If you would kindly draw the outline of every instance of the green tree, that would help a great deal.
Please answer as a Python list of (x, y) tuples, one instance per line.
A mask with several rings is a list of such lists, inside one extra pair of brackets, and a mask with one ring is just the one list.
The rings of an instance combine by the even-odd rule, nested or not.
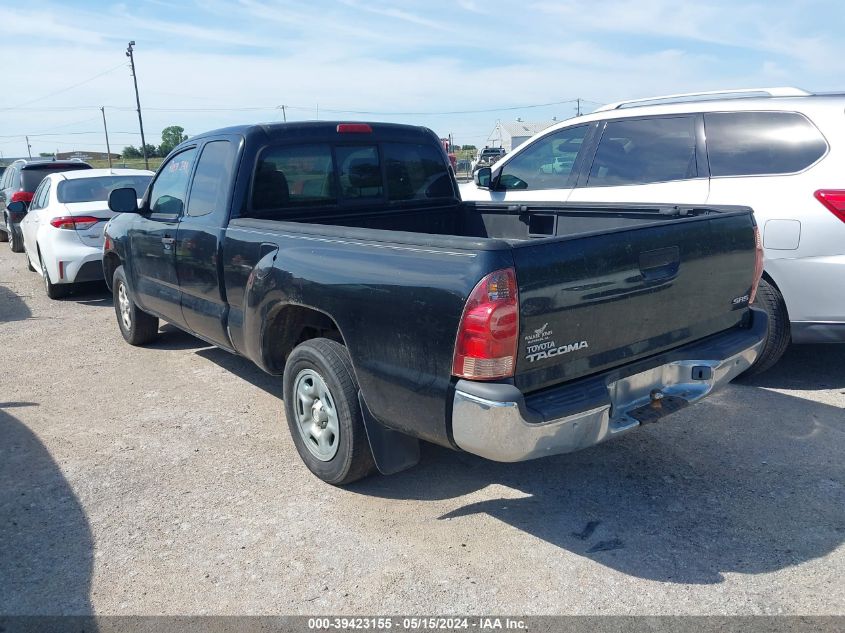
[(49, 152), (40, 152), (39, 155), (41, 157), (53, 157), (54, 155), (53, 153)]
[(130, 145), (124, 148), (122, 152), (122, 158), (137, 158), (142, 157), (142, 153), (140, 149)]
[(175, 124), (164, 129), (161, 136), (162, 142), (158, 149), (158, 151), (161, 156), (165, 156), (170, 153), (170, 151), (183, 141), (187, 140), (188, 136), (184, 132), (184, 128)]
[(462, 151), (476, 151), (477, 149), (475, 145), (462, 145), (461, 148)]
[(161, 154), (159, 150), (155, 145), (151, 144), (146, 144), (146, 149), (147, 157), (149, 158), (161, 156), (164, 156), (164, 154)]

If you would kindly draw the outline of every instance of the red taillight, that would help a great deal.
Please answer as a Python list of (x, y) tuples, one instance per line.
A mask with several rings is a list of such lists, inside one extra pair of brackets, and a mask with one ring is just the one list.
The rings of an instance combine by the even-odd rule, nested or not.
[(755, 266), (754, 275), (751, 292), (749, 298), (749, 304), (754, 302), (760, 280), (762, 277), (764, 265), (763, 247), (759, 229), (755, 224), (754, 228), (755, 246)]
[(98, 218), (90, 216), (62, 216), (50, 219), (50, 223), (54, 228), (69, 230), (87, 230), (102, 220)]
[(814, 195), (819, 201), (841, 221), (845, 223), (845, 190), (817, 190)]
[(32, 192), (21, 191), (13, 192), (10, 202), (24, 202), (28, 203), (32, 201), (33, 196)]
[(519, 306), (515, 271), (510, 268), (493, 272), (482, 279), (473, 290), (466, 303), (457, 334), (452, 371), (453, 375), (464, 378), (487, 380), (513, 376), (516, 360), (519, 326)]
[(337, 125), (337, 133), (372, 133), (372, 129), (369, 124), (361, 123), (342, 123)]

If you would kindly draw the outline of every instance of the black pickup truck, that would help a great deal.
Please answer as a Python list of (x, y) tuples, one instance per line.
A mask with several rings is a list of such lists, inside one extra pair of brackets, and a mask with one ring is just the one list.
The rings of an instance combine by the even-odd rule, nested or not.
[(196, 136), (177, 147), (162, 165), (137, 209), (134, 189), (112, 191), (110, 207), (119, 214), (106, 227), (103, 266), (113, 292), (119, 329), (130, 344), (141, 345), (156, 337), (160, 318), (228, 351), (245, 356), (269, 373), (281, 376), (287, 422), (298, 451), (311, 471), (330, 484), (346, 484), (371, 472), (394, 473), (418, 462), (420, 439), (499, 461), (517, 461), (580, 449), (657, 419), (705, 396), (747, 369), (758, 355), (766, 328), (766, 313), (749, 307), (763, 264), (750, 208), (649, 205), (484, 205), (461, 203), (455, 179), (437, 135), (425, 128), (388, 124), (310, 122), (229, 128)]

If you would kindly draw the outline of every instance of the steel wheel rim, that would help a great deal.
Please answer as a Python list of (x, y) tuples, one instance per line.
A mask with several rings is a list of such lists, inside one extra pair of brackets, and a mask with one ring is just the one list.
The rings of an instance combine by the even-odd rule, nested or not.
[(125, 330), (129, 331), (131, 328), (131, 317), (130, 302), (126, 291), (125, 284), (119, 282), (118, 289), (118, 304), (120, 312), (120, 317)]
[(322, 377), (315, 370), (305, 369), (298, 373), (294, 382), (293, 396), (294, 400), (293, 406), (296, 424), (303, 442), (311, 454), (320, 461), (329, 462), (337, 453), (340, 439), (339, 424), (336, 402)]

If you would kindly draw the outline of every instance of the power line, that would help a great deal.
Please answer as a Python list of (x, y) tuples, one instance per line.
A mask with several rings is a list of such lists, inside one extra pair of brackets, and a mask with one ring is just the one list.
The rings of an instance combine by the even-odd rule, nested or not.
[[(62, 132), (42, 133), (23, 135), (25, 134), (3, 135), (0, 138), (19, 138), (23, 136), (28, 136), (32, 138), (36, 137), (53, 136), (61, 137), (65, 136), (88, 135), (101, 134), (102, 131), (83, 131), (78, 132)], [(138, 131), (132, 132), (118, 132), (112, 131), (111, 134), (137, 135)]]
[(121, 64), (100, 73), (82, 81), (40, 97), (28, 101), (18, 105), (6, 108), (0, 108), (0, 111), (6, 111), (18, 109), (31, 104), (38, 102), (68, 91), (83, 85), (112, 72), (126, 65), (124, 61)]
[[(579, 102), (600, 105), (600, 102), (580, 98), (573, 98), (565, 100), (545, 103), (498, 107), (470, 110), (405, 112), (395, 111), (384, 111), (320, 108), (324, 112), (339, 114), (351, 114), (389, 116), (437, 116), (471, 114), (478, 114), (548, 107)], [(167, 112), (241, 112), (274, 111), (279, 109), (278, 105), (241, 107), (219, 106), (173, 108), (169, 107), (144, 107), (146, 111)], [(36, 112), (98, 110), (102, 107), (117, 111), (134, 111), (138, 108), (128, 106), (65, 106), (38, 108), (0, 108), (0, 111), (21, 110)], [(314, 106), (299, 106), (285, 105), (286, 109), (290, 109), (302, 111), (315, 111)]]

